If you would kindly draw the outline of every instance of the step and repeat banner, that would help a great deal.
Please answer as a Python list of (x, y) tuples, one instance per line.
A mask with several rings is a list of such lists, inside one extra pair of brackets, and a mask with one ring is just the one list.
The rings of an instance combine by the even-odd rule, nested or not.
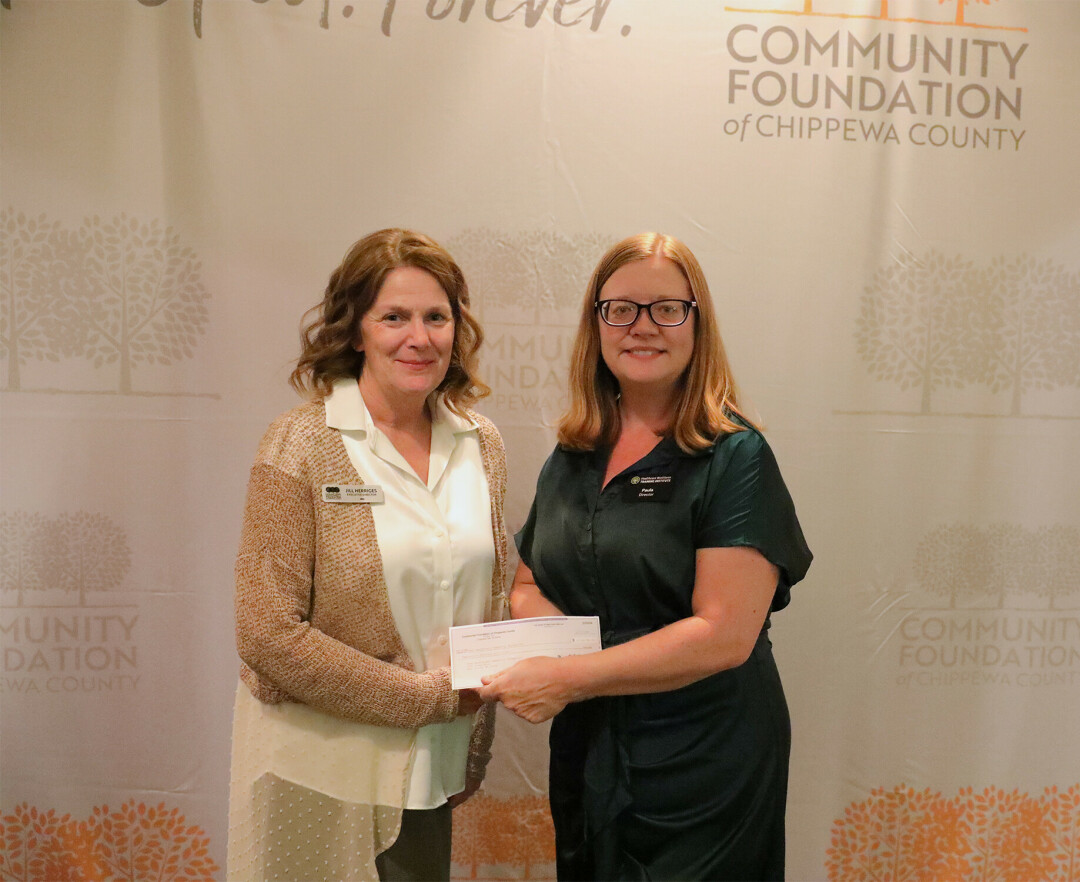
[[(794, 722), (787, 873), (793, 880), (1080, 879), (1080, 174), (1080, 3), (1067, 0), (93, 0), (0, 0), (0, 480), (0, 876), (4, 879), (221, 879), (224, 874), (231, 705), (238, 667), (232, 636), (232, 572), (248, 470), (264, 426), (296, 401), (285, 381), (298, 350), (297, 324), (352, 241), (382, 226), (413, 226), (444, 242), (465, 268), (486, 334), (482, 372), (494, 391), (481, 408), (501, 427), (510, 455), (509, 528), (520, 527), (561, 406), (575, 314), (590, 270), (608, 244), (653, 229), (683, 238), (705, 266), (737, 377), (774, 446), (817, 560), (772, 632)], [(461, 879), (553, 879), (554, 848), (546, 802), (546, 731), (501, 714), (486, 788), (455, 816), (454, 875)]]

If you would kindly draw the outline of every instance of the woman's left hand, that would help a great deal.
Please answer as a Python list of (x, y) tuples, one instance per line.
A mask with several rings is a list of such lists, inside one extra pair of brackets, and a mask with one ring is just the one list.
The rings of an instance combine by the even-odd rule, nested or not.
[(451, 809), (456, 808), (472, 797), (479, 789), (481, 782), (479, 780), (467, 784), (465, 790), (448, 797), (447, 801)]
[(520, 661), (495, 675), (481, 678), (485, 685), (476, 690), (484, 701), (497, 700), (521, 718), (533, 723), (539, 723), (550, 719), (560, 712), (574, 698), (566, 680), (566, 660), (543, 657), (535, 657)]

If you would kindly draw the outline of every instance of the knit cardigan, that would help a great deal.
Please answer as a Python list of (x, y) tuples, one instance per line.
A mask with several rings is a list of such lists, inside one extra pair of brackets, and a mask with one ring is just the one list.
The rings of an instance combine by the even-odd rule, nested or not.
[[(341, 718), (365, 724), (415, 729), (456, 719), (459, 694), (451, 688), (449, 667), (417, 672), (393, 621), (370, 505), (322, 502), (322, 485), (364, 483), (350, 461), (339, 432), (327, 426), (324, 401), (316, 399), (288, 411), (272, 423), (262, 440), (251, 472), (236, 571), (235, 615), (241, 679), (256, 698), (265, 703), (296, 701)], [(482, 462), (489, 488), (495, 556), (492, 578), (489, 620), (503, 619), (506, 607), (507, 545), (503, 508), (506, 484), (506, 458), (502, 439), (490, 420), (470, 411), (467, 416), (477, 425)], [(489, 759), (494, 725), (494, 705), (486, 705), (477, 716), (470, 742), (466, 783), (479, 784)]]

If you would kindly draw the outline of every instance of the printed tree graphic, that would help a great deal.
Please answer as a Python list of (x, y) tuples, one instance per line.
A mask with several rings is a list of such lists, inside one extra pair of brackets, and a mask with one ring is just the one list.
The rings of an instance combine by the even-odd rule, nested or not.
[(65, 880), (82, 878), (76, 867), (65, 859), (67, 851), (61, 843), (71, 824), (70, 815), (58, 816), (53, 809), (45, 812), (23, 803), (7, 814), (0, 816), (0, 880)]
[(508, 234), (480, 228), (466, 230), (449, 241), (448, 247), (465, 273), (478, 308), (483, 316), (525, 325), (565, 324), (566, 310), (573, 314), (579, 306), (593, 267), (610, 242), (599, 234), (584, 234), (573, 238), (548, 231), (532, 231)]
[[(555, 860), (554, 833), (546, 798), (530, 795), (499, 800), (481, 793), (454, 812), (454, 842), (452, 860), (455, 865), (468, 867), (470, 880), (480, 878), (480, 868), (498, 865), (516, 867), (524, 874), (521, 878), (529, 879), (531, 870), (536, 864), (547, 865)], [(492, 878), (486, 872), (482, 878)]]
[(1047, 787), (1042, 798), (1047, 805), (1045, 819), (1052, 846), (1051, 851), (1056, 867), (1052, 877), (1067, 880), (1074, 880), (1080, 877), (1080, 783), (1060, 793), (1056, 786)]
[(1048, 879), (1054, 862), (1050, 854), (1052, 843), (1046, 820), (1046, 804), (1016, 790), (1009, 792), (989, 786), (982, 794), (973, 794), (971, 788), (960, 790), (959, 798), (966, 808), (964, 823), (968, 830), (967, 877), (983, 879), (999, 878), (1021, 880)]
[(47, 552), (47, 538), (49, 521), (40, 514), (19, 511), (0, 514), (0, 584), (4, 592), (13, 592), (16, 597), (16, 606), (23, 607), (26, 591), (39, 591), (49, 587), (45, 571), (43, 552)]
[(1035, 534), (1015, 524), (993, 524), (984, 531), (986, 539), (989, 572), (983, 593), (998, 598), (998, 607), (1003, 609), (1005, 596), (1019, 594), (1029, 589), (1029, 585), (1033, 578), (1038, 578), (1034, 569), (1039, 563), (1038, 544)]
[(1033, 538), (1037, 549), (1036, 558), (1038, 565), (1033, 569), (1038, 576), (1033, 585), (1035, 592), (1049, 598), (1049, 609), (1055, 609), (1055, 598), (1080, 591), (1080, 530), (1062, 524), (1039, 528)]
[(1066, 525), (1051, 525), (1029, 530), (1014, 524), (995, 524), (983, 529), (967, 524), (955, 524), (936, 529), (925, 536), (916, 548), (913, 564), (913, 576), (927, 592), (949, 596), (949, 609), (957, 609), (957, 598), (970, 595), (996, 597), (998, 608), (1003, 608), (1005, 597), (1029, 592), (1048, 597), (1048, 607), (1055, 610), (1055, 598), (1080, 591), (1080, 530)]
[(889, 880), (893, 882), (916, 880), (953, 878), (963, 851), (964, 828), (957, 822), (962, 810), (956, 800), (944, 800), (941, 795), (928, 789), (920, 791), (901, 785), (891, 790), (880, 788), (872, 791), (868, 800), (847, 807), (843, 818), (834, 825), (831, 845), (826, 852), (826, 863), (829, 879), (850, 880)]
[(30, 358), (57, 361), (63, 329), (59, 314), (64, 297), (70, 295), (74, 285), (81, 276), (82, 253), (79, 241), (56, 222), (47, 221), (44, 214), (34, 219), (9, 207), (0, 211), (0, 345), (7, 367), (7, 390), (18, 391), (21, 387), (21, 369)]
[(992, 570), (990, 540), (982, 531), (968, 524), (956, 524), (941, 528), (929, 534), (919, 543), (914, 556), (913, 571), (915, 578), (928, 592), (949, 597), (949, 609), (956, 609), (958, 597), (982, 594), (990, 582)]
[(54, 810), (44, 812), (25, 803), (0, 817), (0, 880), (99, 880), (103, 882), (134, 882), (138, 880), (157, 880), (161, 882), (213, 880), (220, 869), (209, 855), (209, 840), (204, 830), (188, 824), (177, 808), (167, 809), (164, 803), (152, 807), (132, 799), (112, 813), (107, 806), (96, 806), (86, 821), (75, 821), (68, 815), (58, 816)]
[(965, 24), (964, 11), (966, 4), (973, 2), (978, 2), (988, 6), (991, 0), (939, 0), (939, 4), (943, 4), (949, 2), (955, 2), (956, 6), (956, 16), (954, 20), (955, 24), (961, 25)]
[(200, 277), (200, 264), (192, 250), (182, 245), (177, 234), (156, 220), (146, 223), (122, 214), (108, 222), (96, 216), (87, 220), (79, 233), (86, 248), (86, 282), (71, 301), (64, 317), (72, 332), (68, 354), (87, 356), (96, 365), (119, 363), (118, 391), (126, 395), (132, 392), (132, 370), (138, 364), (168, 364), (191, 356), (208, 323), (208, 293)]
[(531, 275), (532, 267), (520, 243), (510, 236), (500, 234), (488, 229), (467, 229), (448, 242), (448, 248), (464, 272), (469, 285), (473, 307), (479, 315), (487, 317), (493, 307), (508, 315), (520, 314), (522, 323), (534, 323), (535, 317), (532, 295), (536, 284)]
[[(880, 0), (880, 5), (879, 18), (884, 19), (888, 19), (888, 0)], [(802, 14), (813, 14), (813, 0), (803, 0), (803, 5)]]
[(973, 301), (971, 263), (958, 258), (949, 258), (932, 251), (924, 260), (915, 259), (878, 270), (864, 292), (856, 325), (857, 350), (876, 379), (896, 381), (902, 389), (917, 387), (921, 390), (920, 413), (930, 413), (931, 394), (936, 388), (962, 386), (965, 380), (966, 359), (958, 329), (962, 328)]
[(1032, 390), (1080, 386), (1080, 274), (1053, 262), (1024, 255), (1014, 259), (998, 258), (984, 269), (957, 258), (950, 260), (933, 251), (923, 260), (915, 259), (879, 270), (864, 291), (855, 330), (857, 349), (875, 379), (896, 382), (902, 389), (921, 388), (920, 414), (931, 413), (931, 394), (936, 388), (983, 384), (993, 392), (1010, 393), (1009, 416), (1020, 416), (1023, 395)]
[(577, 310), (583, 299), (592, 270), (611, 242), (597, 234), (585, 234), (571, 238), (550, 232), (542, 232), (529, 237), (526, 247), (533, 260), (539, 285), (538, 302), (542, 308)]
[(73, 515), (63, 514), (56, 521), (54, 561), (55, 582), (50, 587), (62, 588), (69, 593), (78, 593), (79, 606), (86, 606), (87, 592), (116, 590), (120, 587), (130, 567), (131, 555), (124, 532), (105, 515), (80, 512)]
[(875, 788), (866, 800), (849, 805), (833, 825), (831, 843), (826, 853), (826, 869), (830, 882), (897, 882), (957, 879), (1076, 882), (1080, 877), (1080, 784), (1063, 791), (1049, 786), (1038, 799), (1016, 790), (1010, 792), (991, 786), (976, 794), (969, 786), (950, 799), (928, 789), (920, 792), (901, 784), (893, 788)]
[(1023, 255), (1013, 260), (995, 259), (985, 274), (980, 307), (975, 313), (972, 339), (977, 347), (977, 377), (994, 391), (1011, 390), (1010, 415), (1020, 415), (1022, 394), (1033, 388), (1045, 389), (1080, 384), (1080, 277), (1048, 259), (1042, 260)]
[(50, 519), (34, 513), (14, 512), (0, 515), (0, 561), (3, 590), (16, 593), (16, 606), (24, 606), (25, 591), (56, 589), (78, 594), (79, 606), (86, 606), (86, 592), (115, 590), (120, 587), (130, 567), (131, 555), (124, 532), (104, 515), (81, 512)]
[(493, 838), (488, 835), (488, 827), (493, 823), (498, 823), (502, 802), (480, 793), (454, 811), (452, 863), (469, 869), (468, 879), (477, 879), (479, 868), (497, 863), (498, 857)]

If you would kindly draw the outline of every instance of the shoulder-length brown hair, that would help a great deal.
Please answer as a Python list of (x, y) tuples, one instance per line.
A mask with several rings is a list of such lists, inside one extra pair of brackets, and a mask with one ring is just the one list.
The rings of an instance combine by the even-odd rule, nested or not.
[(478, 399), (490, 394), (490, 390), (477, 376), (477, 352), (483, 340), (482, 328), (470, 312), (468, 287), (461, 269), (448, 252), (428, 236), (407, 229), (389, 228), (372, 233), (353, 244), (338, 267), (331, 274), (321, 303), (306, 311), (301, 324), (301, 354), (289, 379), (290, 385), (300, 393), (323, 397), (329, 394), (336, 379), (360, 377), (365, 356), (354, 348), (363, 315), (371, 308), (388, 274), (394, 269), (407, 266), (425, 270), (436, 278), (448, 298), (454, 320), (454, 340), (447, 374), (436, 391), (443, 393), (449, 408), (460, 414)]
[(713, 444), (719, 435), (744, 430), (744, 426), (731, 420), (730, 414), (737, 414), (748, 423), (739, 406), (738, 393), (719, 331), (711, 297), (701, 266), (687, 246), (674, 237), (656, 233), (643, 233), (619, 241), (603, 255), (592, 275), (583, 300), (579, 323), (572, 350), (568, 384), (569, 404), (558, 424), (558, 442), (569, 449), (590, 450), (615, 444), (619, 434), (618, 383), (602, 358), (596, 306), (604, 285), (616, 270), (629, 263), (659, 255), (675, 264), (687, 280), (697, 306), (692, 357), (681, 382), (670, 433), (685, 452), (701, 451)]

